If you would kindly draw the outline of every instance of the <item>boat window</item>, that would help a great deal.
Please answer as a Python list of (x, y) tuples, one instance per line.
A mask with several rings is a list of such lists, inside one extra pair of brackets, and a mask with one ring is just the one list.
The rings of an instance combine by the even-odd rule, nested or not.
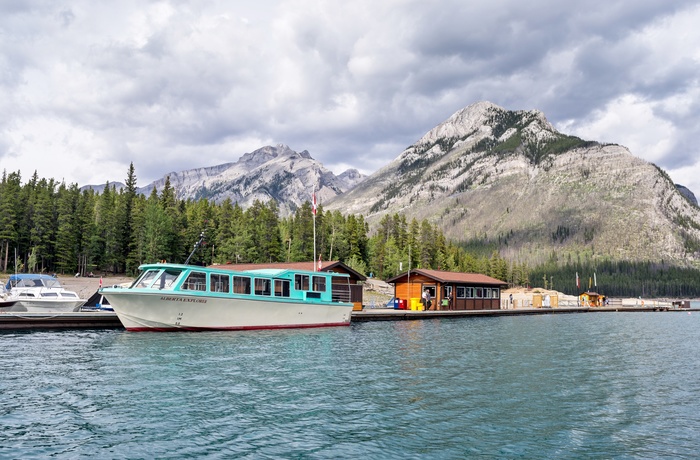
[(222, 274), (210, 274), (210, 292), (216, 292), (229, 293), (230, 289), (230, 276)]
[(469, 298), (473, 298), (475, 297), (474, 292), (474, 288), (470, 287), (468, 288), (466, 288), (466, 297)]
[(206, 278), (206, 273), (193, 271), (188, 276), (182, 285), (182, 289), (187, 290), (202, 291), (206, 291), (206, 285), (207, 287)]
[(456, 286), (456, 297), (459, 298), (466, 298), (466, 288), (462, 286), (458, 286), (457, 288)]
[(275, 292), (275, 296), (280, 297), (290, 297), (290, 280), (276, 279), (274, 280)]
[(43, 283), (46, 287), (51, 288), (60, 288), (62, 287), (58, 279), (54, 278), (50, 279), (44, 279)]
[(271, 280), (263, 278), (254, 278), (255, 291), (255, 295), (271, 296)]
[(53, 297), (58, 297), (58, 293), (54, 292), (43, 292), (39, 294), (41, 295), (39, 296), (44, 297), (50, 297), (55, 298)]
[(157, 282), (153, 284), (152, 288), (163, 289), (171, 289), (177, 279), (182, 272), (182, 270), (172, 269), (165, 269), (159, 278)]
[(498, 288), (493, 288), (492, 291), (492, 298), (497, 299), (501, 298), (500, 297), (500, 293)]
[(489, 299), (491, 298), (491, 288), (484, 288), (484, 292), (483, 297)]
[(307, 275), (295, 274), (295, 289), (298, 290), (309, 290), (309, 276)]
[(313, 279), (313, 291), (320, 292), (325, 292), (326, 290), (326, 277), (324, 276), (313, 276), (312, 281)]
[(481, 288), (474, 288), (475, 292), (474, 297), (477, 298), (483, 298), (483, 289)]
[(237, 294), (247, 294), (247, 295), (251, 294), (251, 282), (249, 277), (233, 276), (233, 292)]
[(147, 270), (136, 280), (132, 286), (132, 288), (146, 288), (152, 283), (156, 276), (159, 272), (159, 270)]

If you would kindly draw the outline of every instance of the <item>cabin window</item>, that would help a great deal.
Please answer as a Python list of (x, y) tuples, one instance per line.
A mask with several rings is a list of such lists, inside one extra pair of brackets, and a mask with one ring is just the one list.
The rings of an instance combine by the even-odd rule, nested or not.
[(484, 298), (488, 299), (492, 298), (491, 292), (491, 288), (484, 288)]
[(271, 280), (263, 278), (255, 278), (254, 281), (255, 291), (255, 295), (270, 296), (271, 294)]
[(229, 293), (230, 289), (230, 276), (222, 274), (210, 274), (210, 291), (212, 292)]
[(456, 289), (456, 297), (461, 299), (467, 297), (466, 292), (466, 288), (462, 286), (457, 286)]
[(274, 280), (275, 294), (276, 297), (290, 297), (290, 280), (276, 279)]
[(233, 278), (233, 292), (236, 294), (242, 294), (251, 295), (251, 281), (249, 277), (235, 276)]
[(326, 277), (324, 276), (313, 276), (312, 280), (313, 282), (313, 291), (320, 292), (325, 292), (326, 290)]
[(156, 283), (154, 283), (152, 287), (158, 289), (170, 289), (173, 285), (176, 280), (182, 272), (182, 270), (167, 269), (162, 272)]
[(483, 298), (483, 288), (474, 288), (475, 292), (474, 297), (477, 298)]
[(152, 283), (156, 276), (159, 272), (159, 270), (147, 270), (136, 280), (132, 286), (132, 288), (147, 288)]
[(444, 297), (452, 297), (452, 286), (445, 286), (444, 289)]
[(500, 292), (499, 288), (492, 288), (492, 298), (495, 299), (500, 299)]
[(182, 285), (182, 289), (186, 290), (201, 291), (206, 291), (207, 286), (206, 277), (206, 273), (193, 271), (188, 276)]
[(307, 275), (296, 274), (295, 277), (295, 289), (297, 290), (301, 290), (308, 291), (310, 286), (309, 281), (309, 276)]

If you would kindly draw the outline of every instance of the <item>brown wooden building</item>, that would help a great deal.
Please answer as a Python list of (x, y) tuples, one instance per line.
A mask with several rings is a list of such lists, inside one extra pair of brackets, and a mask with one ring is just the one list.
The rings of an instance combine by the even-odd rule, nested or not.
[(501, 308), (500, 296), (501, 290), (507, 288), (507, 283), (485, 275), (479, 274), (420, 269), (415, 269), (387, 280), (387, 283), (394, 284), (394, 296), (398, 299), (404, 300), (408, 309), (420, 302), (423, 291), (427, 289), (430, 293), (432, 304), (431, 310), (488, 310)]
[(332, 288), (333, 296), (342, 299), (349, 299), (354, 305), (353, 310), (362, 310), (363, 294), (363, 288), (362, 283), (366, 280), (365, 276), (339, 261), (331, 261), (321, 262), (321, 266), (320, 270), (318, 268), (318, 262), (314, 262), (269, 263), (256, 264), (250, 263), (228, 264), (223, 264), (215, 265), (216, 268), (222, 268), (240, 271), (262, 269), (285, 269), (315, 271), (314, 270), (326, 272), (341, 273), (349, 275), (349, 282), (343, 277), (334, 277), (332, 281)]

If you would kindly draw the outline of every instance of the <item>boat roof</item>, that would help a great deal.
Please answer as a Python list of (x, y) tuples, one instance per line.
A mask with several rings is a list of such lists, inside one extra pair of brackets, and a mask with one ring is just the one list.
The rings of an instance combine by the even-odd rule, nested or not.
[(57, 278), (51, 275), (43, 274), (30, 274), (32, 273), (26, 274), (23, 273), (19, 274), (13, 274), (9, 275), (9, 279), (11, 280), (32, 279), (39, 279), (56, 280)]
[(140, 265), (139, 270), (152, 269), (172, 268), (194, 270), (200, 270), (219, 273), (226, 272), (237, 273), (251, 275), (279, 276), (285, 273), (295, 273), (313, 275), (330, 275), (334, 277), (350, 277), (345, 273), (340, 273), (320, 271), (315, 272), (301, 269), (279, 268), (261, 268), (242, 270), (233, 270), (229, 268), (220, 268), (216, 266), (208, 266), (191, 265), (167, 263), (149, 263)]

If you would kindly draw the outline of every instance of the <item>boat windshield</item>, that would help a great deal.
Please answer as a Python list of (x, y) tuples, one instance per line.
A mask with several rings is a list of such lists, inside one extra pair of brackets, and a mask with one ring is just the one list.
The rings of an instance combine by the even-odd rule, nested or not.
[(153, 270), (148, 270), (143, 273), (140, 277), (135, 280), (131, 287), (132, 288), (146, 288), (151, 285), (153, 281), (160, 272), (160, 269), (151, 269)]
[(152, 288), (157, 289), (170, 289), (174, 286), (176, 281), (183, 270), (179, 269), (174, 269), (165, 269), (159, 277), (157, 281), (152, 285)]

